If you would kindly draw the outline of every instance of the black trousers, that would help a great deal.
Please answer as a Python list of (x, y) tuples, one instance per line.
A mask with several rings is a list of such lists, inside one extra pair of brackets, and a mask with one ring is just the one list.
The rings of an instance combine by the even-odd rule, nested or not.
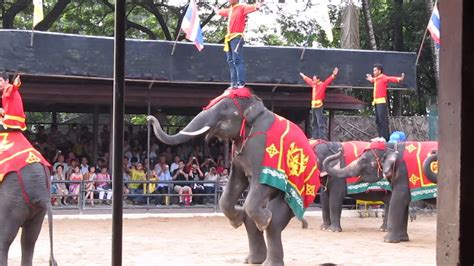
[(389, 135), (390, 137), (389, 128), (388, 111), (388, 107), (387, 103), (383, 103), (379, 104), (375, 104), (375, 120), (377, 129), (378, 137), (383, 137), (387, 141), (389, 141)]
[(313, 119), (312, 126), (312, 132), (311, 137), (314, 139), (323, 139), (327, 140), (326, 133), (326, 123), (325, 118), (323, 114), (323, 107), (318, 107), (320, 108), (312, 108), (312, 121)]

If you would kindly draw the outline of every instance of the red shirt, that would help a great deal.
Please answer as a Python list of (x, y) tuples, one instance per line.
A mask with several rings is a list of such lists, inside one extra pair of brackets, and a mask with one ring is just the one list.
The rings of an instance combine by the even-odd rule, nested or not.
[(228, 22), (227, 30), (227, 34), (238, 33), (242, 34), (244, 32), (246, 23), (246, 18), (247, 14), (254, 12), (258, 9), (256, 4), (249, 5), (245, 4), (236, 4), (228, 8), (219, 10), (218, 15), (225, 17), (229, 17)]
[(319, 81), (319, 82), (314, 81), (310, 78), (306, 76), (303, 77), (305, 82), (310, 86), (312, 87), (312, 96), (311, 107), (314, 108), (318, 108), (323, 106), (323, 101), (325, 98), (325, 94), (327, 86), (334, 80), (335, 76), (331, 74), (324, 82)]
[(26, 116), (24, 112), (22, 99), (20, 94), (18, 90), (19, 90), (19, 86), (13, 84), (9, 90), (5, 89), (2, 95), (2, 106), (4, 110), (4, 118), (1, 122), (5, 128), (26, 130), (26, 126), (25, 119), (26, 121)]
[(374, 83), (373, 100), (372, 104), (374, 105), (377, 104), (386, 103), (387, 89), (389, 81), (390, 82), (398, 82), (401, 80), (397, 77), (391, 76), (386, 76), (385, 74), (381, 74), (378, 76), (373, 78), (372, 83)]

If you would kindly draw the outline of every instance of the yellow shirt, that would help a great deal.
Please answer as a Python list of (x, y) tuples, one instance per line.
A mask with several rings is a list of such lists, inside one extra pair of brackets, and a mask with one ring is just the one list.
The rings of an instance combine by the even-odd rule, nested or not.
[[(130, 172), (131, 177), (131, 181), (146, 181), (146, 173), (143, 171), (139, 171), (135, 169), (131, 169)], [(137, 189), (143, 184), (141, 183), (129, 183), (128, 187), (132, 189)]]

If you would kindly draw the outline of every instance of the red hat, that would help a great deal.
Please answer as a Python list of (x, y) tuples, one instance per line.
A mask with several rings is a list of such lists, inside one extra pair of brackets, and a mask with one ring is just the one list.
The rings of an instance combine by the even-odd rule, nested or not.
[(381, 150), (385, 150), (385, 148), (386, 142), (382, 141), (374, 141), (370, 143), (364, 150), (364, 152), (368, 150), (376, 149)]

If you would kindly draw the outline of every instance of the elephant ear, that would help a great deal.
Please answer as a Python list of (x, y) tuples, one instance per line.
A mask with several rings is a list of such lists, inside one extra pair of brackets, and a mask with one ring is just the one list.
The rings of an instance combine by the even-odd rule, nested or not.
[(383, 162), (383, 176), (388, 179), (394, 177), (394, 174), (396, 170), (396, 163), (398, 158), (399, 152), (397, 151), (389, 151), (391, 152), (386, 152)]
[(244, 111), (244, 116), (246, 120), (249, 125), (252, 125), (260, 115), (264, 113), (265, 109), (264, 105), (260, 102), (256, 101), (253, 101)]

